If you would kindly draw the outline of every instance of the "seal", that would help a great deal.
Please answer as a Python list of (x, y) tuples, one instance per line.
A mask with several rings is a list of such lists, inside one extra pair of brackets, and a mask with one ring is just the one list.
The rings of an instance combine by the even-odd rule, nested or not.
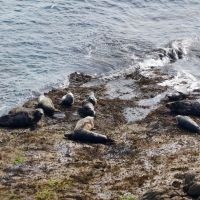
[(82, 103), (82, 107), (80, 108), (78, 108), (78, 113), (81, 117), (85, 118), (84, 117), (90, 116), (94, 117), (96, 113), (94, 109), (94, 106), (91, 102), (85, 101)]
[(177, 101), (169, 103), (166, 104), (166, 108), (167, 107), (172, 111), (170, 112), (178, 114), (183, 115), (191, 115), (200, 116), (200, 102), (196, 100), (180, 100), (182, 101)]
[(106, 136), (107, 135), (100, 134), (90, 131), (82, 129), (78, 129), (80, 130), (75, 130), (74, 132), (70, 134), (66, 134), (64, 135), (65, 137), (66, 138), (70, 140), (86, 143), (100, 144), (104, 144), (106, 145), (115, 143), (113, 142), (115, 141), (111, 139)]
[(37, 107), (40, 108), (42, 108), (43, 109), (45, 114), (48, 116), (53, 116), (55, 112), (59, 112), (59, 110), (55, 109), (54, 105), (51, 99), (48, 97), (44, 95), (40, 95), (38, 99), (38, 103)]
[(94, 92), (91, 92), (89, 96), (88, 96), (86, 101), (90, 102), (95, 106), (97, 103), (97, 98), (95, 96)]
[(185, 94), (181, 92), (173, 92), (175, 93), (171, 93), (166, 95), (169, 101), (177, 101), (182, 100), (188, 97), (190, 95)]
[(33, 127), (37, 125), (37, 124), (41, 119), (44, 114), (43, 110), (41, 109), (22, 108), (21, 108), (18, 108), (18, 109), (11, 111), (10, 114), (6, 115), (0, 117), (0, 126), (2, 127), (19, 128)]
[(64, 106), (69, 107), (73, 105), (74, 103), (74, 95), (70, 92), (67, 93), (67, 94), (62, 97), (61, 101), (61, 105)]
[(179, 127), (180, 127), (191, 132), (198, 133), (200, 132), (200, 128), (196, 122), (191, 119), (191, 118), (187, 116), (177, 115), (176, 117), (176, 121)]
[(78, 130), (82, 129), (90, 131), (91, 130), (94, 128), (94, 117), (89, 116), (87, 117), (86, 117), (82, 119), (79, 120), (76, 125), (74, 130)]

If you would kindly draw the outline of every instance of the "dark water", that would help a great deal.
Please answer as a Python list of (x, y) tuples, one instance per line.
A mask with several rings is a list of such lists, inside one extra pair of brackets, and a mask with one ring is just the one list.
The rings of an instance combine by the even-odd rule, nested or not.
[(141, 59), (149, 52), (153, 49), (163, 46), (173, 40), (183, 39), (184, 41), (193, 42), (193, 51), (183, 60), (173, 65), (175, 69), (194, 75), (194, 82), (198, 82), (200, 69), (199, 70), (200, 56), (198, 43), (200, 32), (200, 0), (98, 0), (57, 0), (53, 1), (31, 0), (0, 0), (0, 110), (0, 114), (4, 113), (11, 107), (38, 93), (57, 85), (63, 84), (66, 79), (68, 74), (75, 71), (81, 71), (93, 74), (112, 73), (117, 69), (125, 69), (135, 64), (138, 57)]

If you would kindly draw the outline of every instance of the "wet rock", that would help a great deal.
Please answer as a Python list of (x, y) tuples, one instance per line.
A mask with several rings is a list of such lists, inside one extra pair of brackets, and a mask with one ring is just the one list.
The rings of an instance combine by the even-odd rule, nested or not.
[(14, 165), (9, 167), (4, 170), (6, 172), (13, 175), (14, 176), (18, 176), (16, 175), (20, 176), (18, 175), (25, 173), (25, 169), (24, 168), (26, 167), (22, 164), (16, 164), (18, 165)]
[(91, 80), (92, 80), (93, 76), (86, 74), (77, 72), (73, 72), (75, 73), (70, 74), (69, 79), (70, 84), (75, 85), (81, 85)]
[(178, 101), (170, 103), (169, 102), (166, 106), (171, 110), (171, 112), (182, 115), (193, 115), (200, 116), (200, 102), (196, 100), (181, 100), (183, 101)]
[(200, 128), (196, 122), (189, 117), (187, 116), (183, 116), (180, 115), (176, 116), (176, 119), (178, 126), (191, 132), (198, 133), (200, 132)]
[(177, 180), (173, 181), (172, 186), (176, 188), (179, 188), (181, 184), (181, 182), (179, 181), (175, 181)]
[(159, 190), (155, 191), (157, 190), (153, 191), (149, 191), (142, 196), (141, 200), (160, 200), (164, 199), (163, 196), (164, 192), (162, 191), (157, 191)]
[(13, 176), (10, 175), (4, 175), (6, 176), (1, 176), (0, 179), (0, 183), (3, 185), (8, 186), (12, 186), (10, 185), (16, 181), (11, 177)]

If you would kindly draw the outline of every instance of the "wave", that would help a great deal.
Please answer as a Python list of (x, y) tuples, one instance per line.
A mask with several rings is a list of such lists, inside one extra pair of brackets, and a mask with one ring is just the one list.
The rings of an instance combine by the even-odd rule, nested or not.
[[(199, 81), (187, 70), (179, 68), (182, 71), (178, 71), (173, 67), (178, 60), (188, 59), (188, 55), (192, 46), (197, 41), (190, 39), (177, 39), (179, 40), (174, 40), (170, 42), (163, 47), (155, 49), (153, 49), (147, 53), (143, 58), (135, 58), (135, 54), (133, 56), (137, 62), (125, 69), (112, 71), (109, 75), (102, 75), (101, 80), (108, 81), (106, 80), (111, 80), (119, 78), (126, 77), (136, 72), (141, 74), (142, 76), (154, 78), (158, 76), (157, 70), (164, 70), (168, 65), (168, 79), (163, 82), (158, 84), (163, 86), (167, 86), (172, 88), (176, 90), (186, 90), (191, 91), (198, 88), (200, 85)], [(166, 72), (165, 75), (166, 77)]]

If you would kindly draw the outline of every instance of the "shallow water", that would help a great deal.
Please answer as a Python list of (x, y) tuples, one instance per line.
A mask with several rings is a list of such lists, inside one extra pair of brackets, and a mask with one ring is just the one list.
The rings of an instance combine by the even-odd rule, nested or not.
[(120, 69), (125, 69), (138, 64), (140, 62), (145, 63), (145, 67), (153, 64), (148, 62), (143, 62), (151, 51), (156, 48), (162, 47), (173, 40), (184, 39), (188, 41), (194, 41), (193, 48), (184, 60), (170, 65), (177, 70), (186, 72), (186, 77), (190, 72), (195, 78), (195, 82), (191, 81), (196, 88), (200, 85), (196, 84), (200, 78), (199, 73), (199, 51), (198, 38), (200, 31), (200, 2), (197, 0), (130, 0), (126, 1), (112, 0), (99, 1), (95, 0), (57, 0), (53, 1), (29, 0), (0, 0), (0, 110), (0, 114), (7, 112), (10, 108), (43, 91), (48, 90), (52, 87), (56, 87), (64, 84), (68, 74), (75, 71), (81, 71), (93, 74), (108, 74)]

